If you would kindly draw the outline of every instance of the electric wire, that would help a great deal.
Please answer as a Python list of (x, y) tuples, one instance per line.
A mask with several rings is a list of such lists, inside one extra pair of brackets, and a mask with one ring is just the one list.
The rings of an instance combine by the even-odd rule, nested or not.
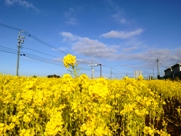
[[(53, 60), (50, 60), (46, 58), (40, 57), (36, 55), (32, 54), (22, 51), (21, 52), (20, 54), (26, 54), (22, 56), (24, 56), (28, 58), (29, 58), (40, 61), (52, 64), (56, 65), (61, 66), (63, 67), (64, 66), (57, 63), (51, 61)], [(14, 54), (17, 54), (17, 51), (14, 49), (1, 46), (0, 47), (0, 51), (2, 52)]]
[(0, 22), (0, 26), (1, 26), (11, 29), (19, 31), (23, 30), (9, 25), (4, 24)]
[[(49, 44), (48, 43), (44, 41), (32, 34), (25, 30), (22, 32), (29, 37), (30, 37), (38, 42), (39, 42), (46, 46), (51, 48), (55, 49), (58, 48), (54, 46)], [(1, 23), (0, 22), (0, 26), (1, 26), (11, 29), (19, 31), (22, 31), (24, 29), (21, 29), (8, 25)], [(59, 51), (62, 52), (64, 54), (70, 54), (64, 51)], [(83, 60), (87, 61), (88, 60), (82, 59)]]
[[(115, 71), (117, 71), (116, 73), (115, 72), (112, 72), (112, 75), (114, 73), (114, 74), (123, 75), (123, 72), (118, 71), (117, 69), (115, 69), (114, 67), (111, 67), (103, 64), (104, 67), (107, 67), (107, 68), (114, 69)], [(118, 73), (117, 73), (118, 72)]]
[[(30, 37), (35, 40), (47, 46), (48, 47), (57, 49), (56, 48), (56, 47), (49, 44), (37, 37), (27, 31), (24, 30), (23, 32), (26, 36), (27, 34), (29, 38)], [(44, 62), (49, 63), (51, 63), (52, 65), (52, 62), (50, 60), (37, 56), (24, 52), (26, 55), (26, 57), (30, 57), (29, 58)], [(11, 29), (19, 31), (23, 30), (21, 29), (7, 25), (6, 24), (0, 23), (1, 26)], [(41, 52), (27, 47), (23, 47), (23, 48), (34, 51), (35, 52), (43, 54), (48, 56), (55, 57), (55, 56)], [(2, 50), (5, 52), (14, 53), (12, 54), (16, 54), (18, 53), (8, 51), (6, 50)], [(87, 61), (91, 61), (92, 64), (93, 62), (99, 64), (99, 63), (93, 60), (85, 60)], [(61, 51), (59, 51), (65, 54), (69, 54), (67, 52)], [(82, 68), (83, 70), (88, 71), (90, 70), (83, 68)], [(104, 72), (101, 73), (106, 73), (108, 72), (105, 72), (105, 69)], [(57, 64), (53, 63), (53, 64), (58, 65), (60, 64)], [(114, 73), (117, 74), (119, 73)], [(22, 50), (21, 52), (23, 52)], [(82, 60), (84, 60), (83, 58)]]
[(31, 56), (25, 56), (28, 58), (36, 60), (43, 62), (48, 63), (55, 65), (62, 66), (62, 67), (64, 66), (54, 63), (51, 62), (51, 61), (39, 59)]
[[(64, 67), (64, 66), (50, 61), (53, 61), (46, 58), (41, 57), (33, 54), (28, 53), (24, 51), (23, 52), (22, 50), (20, 56), (22, 54), (26, 54), (21, 56), (25, 56), (25, 57), (39, 61), (48, 63)], [(14, 54), (17, 54), (17, 50), (10, 48), (2, 46), (0, 46), (0, 51), (3, 52)], [(86, 68), (84, 67), (80, 67), (80, 69), (86, 71), (90, 71), (90, 69), (87, 69), (87, 66)], [(38, 51), (36, 51), (38, 50), (32, 50), (36, 52), (43, 53)], [(46, 54), (44, 55), (51, 56), (53, 55)], [(30, 49), (31, 51), (31, 48), (27, 48)], [(53, 57), (55, 57), (54, 55)]]
[(16, 51), (16, 49), (9, 48), (4, 46), (0, 46), (0, 48), (10, 50)]
[(28, 57), (33, 58), (37, 60), (39, 60), (45, 62), (46, 62), (57, 65), (61, 66), (63, 66), (57, 63), (53, 62), (51, 62), (53, 61), (47, 58), (42, 57), (32, 54), (22, 51), (20, 52), (27, 55), (24, 56)]
[[(51, 48), (58, 48), (49, 44), (37, 37), (27, 31), (24, 30), (23, 32), (26, 36), (27, 35), (33, 39)], [(24, 29), (20, 29), (9, 25), (4, 24), (0, 22), (0, 26), (1, 26), (11, 29), (19, 31), (23, 30)], [(65, 54), (69, 54), (63, 51), (59, 51)]]
[(53, 57), (58, 58), (57, 56), (52, 55), (41, 52), (27, 47), (23, 46), (22, 49), (26, 49), (39, 53), (44, 55)]
[[(23, 32), (26, 36), (27, 34), (29, 38), (30, 37), (35, 40), (51, 48), (56, 48), (54, 49), (58, 48), (49, 44), (37, 37), (27, 31), (24, 30)], [(14, 30), (20, 31), (23, 30), (15, 27), (14, 27), (4, 24), (0, 23), (0, 25)], [(47, 54), (46, 54), (42, 52), (32, 49), (24, 47), (27, 49), (40, 53), (46, 55), (49, 55)], [(69, 54), (67, 52), (61, 51), (59, 51), (65, 54)], [(50, 55), (49, 56), (55, 57), (56, 56)], [(95, 62), (94, 59), (93, 61)], [(83, 58), (82, 60), (84, 60)], [(85, 61), (87, 61), (86, 59)]]
[(168, 68), (169, 67), (165, 67), (159, 60), (159, 62), (164, 68)]
[[(37, 37), (30, 33), (26, 31), (24, 32), (26, 36), (27, 35), (33, 39), (43, 44), (48, 47), (56, 49), (57, 47), (51, 45)], [(69, 54), (67, 52), (61, 51), (59, 51), (65, 54)]]
[[(29, 38), (30, 37), (35, 40), (43, 44), (44, 45), (48, 46), (46, 47), (54, 48), (56, 49), (57, 47), (51, 45), (37, 37), (30, 33), (29, 32), (22, 29), (17, 28), (12, 26), (1, 23), (0, 22), (0, 26), (1, 26), (11, 29), (19, 31), (22, 31), (23, 30), (23, 32), (26, 36), (27, 34)], [(28, 57), (32, 59), (38, 60), (44, 62), (49, 63), (53, 64), (52, 63), (50, 60), (37, 56), (33, 55), (23, 51), (20, 52), (26, 54), (26, 57)], [(55, 56), (44, 53), (30, 48), (24, 47), (25, 48), (36, 52), (39, 53), (49, 56), (55, 57)], [(1, 51), (15, 54), (18, 54), (14, 52), (14, 48), (13, 51), (12, 53), (12, 51), (13, 50), (9, 48), (9, 49), (7, 48), (3, 50), (1, 48)], [(69, 54), (67, 52), (61, 51), (59, 51), (65, 54)], [(93, 60), (91, 60), (92, 62), (93, 64), (93, 62), (99, 64)], [(82, 60), (88, 61), (89, 60), (81, 59)], [(88, 70), (86, 69), (82, 68), (85, 70)], [(10, 51), (7, 50), (12, 50)], [(57, 65), (56, 63), (55, 65)]]
[(13, 54), (17, 54), (13, 52), (0, 49), (0, 52), (3, 52)]
[(18, 52), (14, 49), (9, 48), (2, 46), (0, 46), (0, 51), (3, 52), (15, 54)]

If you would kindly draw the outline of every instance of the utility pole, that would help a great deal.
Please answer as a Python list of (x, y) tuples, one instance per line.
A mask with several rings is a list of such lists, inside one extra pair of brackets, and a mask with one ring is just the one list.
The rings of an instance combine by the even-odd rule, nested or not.
[(112, 68), (111, 66), (110, 73), (110, 77), (112, 80)]
[(93, 80), (94, 76), (94, 67), (98, 66), (96, 65), (98, 64), (94, 64), (93, 61), (92, 59), (92, 63), (88, 65), (91, 67), (91, 77)]
[(91, 76), (92, 80), (94, 77), (94, 67), (92, 65), (92, 67), (91, 73), (92, 71)]
[(25, 30), (21, 30), (20, 32), (19, 30), (18, 41), (18, 46), (17, 44), (18, 48), (17, 57), (17, 62), (16, 75), (19, 76), (19, 59), (20, 53), (20, 49), (24, 41), (25, 37), (26, 36), (21, 36), (21, 35), (24, 31)]
[(91, 64), (91, 79), (95, 78), (94, 77), (94, 71), (93, 60), (90, 61), (92, 61)]
[(159, 60), (158, 57), (156, 61), (157, 63), (157, 79), (160, 79), (159, 66)]
[(94, 70), (93, 67), (97, 66), (100, 66), (100, 77), (102, 77), (102, 64), (89, 64), (91, 65), (88, 65), (92, 67), (92, 78), (92, 80), (94, 75), (93, 74), (94, 74)]
[(100, 77), (102, 77), (102, 64), (97, 64), (97, 66), (100, 66)]
[(153, 67), (153, 80), (154, 78), (154, 65)]

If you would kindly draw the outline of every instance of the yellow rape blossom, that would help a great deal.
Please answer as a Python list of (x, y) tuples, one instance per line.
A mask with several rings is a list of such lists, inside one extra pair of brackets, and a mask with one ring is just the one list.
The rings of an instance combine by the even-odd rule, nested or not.
[(76, 62), (76, 56), (70, 55), (72, 54), (67, 54), (63, 59), (63, 63), (66, 68), (69, 68), (71, 66), (75, 66)]
[(68, 70), (70, 73), (76, 77), (78, 77), (78, 74), (80, 70), (78, 67), (78, 64), (76, 62), (76, 56), (70, 55), (72, 54), (67, 54), (63, 59), (63, 63), (66, 68), (70, 68), (71, 66), (72, 70)]
[(63, 131), (63, 123), (64, 125), (63, 120), (61, 115), (61, 111), (57, 111), (56, 109), (54, 110), (52, 110), (52, 112), (50, 116), (50, 121), (48, 121), (48, 123), (46, 125), (45, 134), (44, 132), (45, 136), (55, 136), (55, 135), (60, 133), (60, 135)]
[[(132, 135), (136, 136), (140, 135), (153, 135), (158, 134), (161, 136), (169, 136), (167, 129), (168, 122), (161, 120), (167, 113), (163, 110), (173, 108), (170, 106), (174, 106), (172, 99), (168, 100), (168, 98), (173, 98), (180, 100), (181, 92), (181, 82), (158, 80), (153, 80), (147, 81), (143, 79), (139, 79), (139, 80), (127, 77), (121, 80), (117, 79), (111, 80), (102, 78), (91, 80), (87, 75), (83, 74), (78, 77), (74, 78), (69, 74), (64, 74), (62, 78), (49, 79), (45, 77), (37, 77), (36, 79), (27, 77), (21, 77), (0, 75), (0, 135), (17, 135), (24, 136), (43, 135), (47, 136), (66, 135), (92, 135), (97, 136), (128, 135)], [(179, 119), (181, 110), (180, 107), (174, 107), (179, 116), (174, 116)], [(156, 128), (160, 121), (162, 122), (163, 130), (157, 130)], [(71, 61), (69, 67), (76, 66), (76, 63), (70, 59)], [(150, 120), (145, 123), (145, 119)]]

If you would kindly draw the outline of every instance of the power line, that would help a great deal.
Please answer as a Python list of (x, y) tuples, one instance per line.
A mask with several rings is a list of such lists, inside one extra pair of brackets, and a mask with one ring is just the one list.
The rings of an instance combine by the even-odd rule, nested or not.
[[(37, 56), (23, 51), (22, 50), (21, 54), (25, 54), (26, 57), (29, 58), (40, 61), (52, 64), (56, 65), (61, 66), (63, 67), (64, 66), (57, 63), (52, 62), (52, 60), (51, 60)], [(14, 49), (9, 48), (1, 46), (0, 47), (0, 51), (3, 52), (14, 54), (17, 54), (16, 50)]]
[[(16, 30), (23, 33), (29, 37), (42, 44), (48, 47), (56, 49), (57, 47), (51, 45), (37, 37), (27, 31), (24, 30), (14, 27), (1, 23), (0, 24), (1, 26), (11, 29)], [(48, 63), (51, 63), (52, 64), (51, 60), (48, 60), (44, 58), (30, 54), (25, 52), (23, 53), (26, 53), (26, 57), (28, 57), (36, 60), (41, 61)], [(23, 47), (23, 48), (34, 51), (34, 52), (41, 53), (41, 54), (53, 57), (58, 57), (56, 56), (55, 56), (41, 52), (27, 47)], [(63, 54), (67, 54), (69, 53), (60, 50), (60, 52), (65, 53)], [(84, 60), (87, 61), (87, 60), (79, 58), (80, 59), (84, 61)], [(93, 62), (99, 64), (93, 60), (92, 60)], [(13, 52), (13, 54), (18, 54), (14, 52)], [(58, 64), (52, 63), (56, 65)], [(7, 49), (6, 52), (8, 52)]]
[(19, 31), (23, 30), (9, 25), (4, 24), (0, 22), (0, 26), (1, 26), (11, 29)]
[[(57, 47), (51, 45), (37, 37), (30, 33), (26, 31), (24, 33), (33, 39), (47, 46), (47, 47), (54, 48), (56, 49)], [(69, 54), (67, 52), (61, 51), (59, 51), (65, 54)]]
[(1, 53), (2, 52), (13, 54), (17, 54), (14, 52), (3, 50), (0, 49)]
[(39, 60), (45, 62), (50, 62), (48, 63), (52, 62), (50, 63), (61, 66), (64, 66), (57, 63), (51, 61), (53, 60), (50, 60), (46, 58), (45, 58), (32, 54), (22, 51), (20, 52), (27, 55), (24, 56), (28, 57), (33, 58), (37, 60)]
[[(21, 54), (25, 54), (25, 57), (33, 59), (39, 61), (48, 63), (64, 67), (65, 66), (52, 62), (50, 61), (53, 61), (46, 58), (41, 57), (33, 54), (28, 53), (24, 51), (21, 51)], [(0, 51), (3, 52), (14, 54), (17, 54), (16, 50), (14, 49), (2, 46), (0, 46)], [(90, 68), (89, 70), (87, 66), (86, 68), (84, 67), (80, 67), (80, 69), (86, 71), (90, 71)], [(45, 54), (48, 56), (52, 56), (53, 55)], [(35, 50), (34, 50), (36, 52), (40, 52)], [(31, 49), (30, 47), (29, 49)]]
[(0, 46), (0, 48), (12, 50), (17, 51), (15, 49), (9, 48), (4, 46)]
[[(18, 43), (21, 43), (21, 41), (25, 41), (20, 39), (21, 37), (25, 38), (24, 37), (20, 35), (22, 33), (26, 35), (28, 35), (28, 37), (30, 37), (35, 40), (48, 47), (56, 49), (57, 47), (51, 45), (37, 37), (30, 33), (24, 30), (8, 25), (1, 23), (0, 22), (0, 26), (1, 26), (11, 29), (18, 31), (19, 31), (19, 39), (21, 40), (18, 40)], [(63, 66), (61, 65), (56, 63), (51, 60), (41, 57), (27, 53), (28, 52), (21, 51), (21, 53), (24, 53), (23, 56), (27, 56), (25, 57), (40, 61), (47, 63), (54, 64), (54, 65)], [(17, 54), (17, 50), (16, 50), (9, 48), (1, 46), (0, 51), (2, 52), (14, 54)], [(31, 50), (38, 53), (42, 53), (41, 54), (53, 57), (58, 57), (56, 56), (55, 56), (41, 52), (27, 47), (23, 47), (26, 49)], [(20, 47), (18, 49), (18, 59), (19, 57), (19, 55), (23, 55), (21, 54), (20, 53), (20, 48), (22, 48), (22, 46)], [(19, 60), (19, 59), (17, 61), (17, 76), (18, 74), (18, 70), (19, 64), (18, 66)], [(67, 52), (61, 51), (59, 51), (65, 54), (69, 54)], [(82, 60), (84, 60), (83, 58)]]
[[(37, 37), (27, 31), (22, 32), (27, 35), (33, 39), (51, 48), (56, 48), (56, 47), (49, 44)], [(24, 29), (20, 29), (6, 24), (0, 23), (0, 27), (1, 26), (11, 29), (19, 31), (20, 31)], [(67, 54), (68, 54), (68, 53), (61, 51), (62, 53)]]
[(165, 67), (159, 60), (159, 62), (164, 68), (168, 68), (169, 67)]
[[(8, 25), (1, 23), (0, 22), (0, 26), (1, 26), (11, 29), (19, 31), (22, 31), (23, 30), (23, 33), (29, 37), (30, 37), (35, 40), (39, 42), (48, 47), (56, 49), (58, 47), (52, 46), (54, 45), (48, 44), (48, 43), (44, 41), (32, 34), (25, 30)], [(59, 51), (62, 52), (64, 54), (68, 54), (68, 53), (64, 51)], [(82, 59), (83, 60), (87, 61), (88, 60)]]
[(54, 63), (50, 61), (36, 58), (37, 57), (28, 56), (26, 55), (27, 58), (29, 58), (43, 62), (48, 63), (55, 65), (61, 66), (64, 67), (62, 65)]
[(3, 52), (14, 54), (16, 54), (16, 50), (14, 49), (9, 48), (1, 46), (0, 47), (0, 51)]
[[(124, 73), (119, 71), (113, 67), (108, 66), (103, 64), (104, 67), (111, 68), (120, 73)], [(117, 73), (113, 72), (116, 74), (119, 74)]]
[(41, 54), (53, 57), (58, 57), (56, 56), (55, 56), (41, 52), (27, 47), (22, 47), (23, 49), (27, 49)]

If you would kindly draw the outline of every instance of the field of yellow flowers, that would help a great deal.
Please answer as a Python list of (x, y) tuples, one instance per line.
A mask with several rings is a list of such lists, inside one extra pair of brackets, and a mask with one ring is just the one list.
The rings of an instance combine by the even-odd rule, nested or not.
[(149, 81), (142, 80), (142, 76), (137, 79), (133, 79), (126, 77), (121, 80), (108, 80), (101, 78), (95, 80), (89, 79), (85, 74), (77, 78), (72, 78), (70, 74), (66, 74), (61, 78), (45, 78), (21, 77), (5, 75), (0, 75), (0, 134), (10, 136), (17, 135), (24, 136), (43, 135), (47, 136), (64, 135), (70, 136), (73, 135), (94, 135), (98, 136), (111, 135), (122, 135), (129, 136), (152, 135), (157, 134), (165, 136), (170, 134), (169, 133), (167, 128), (169, 123), (173, 123), (177, 127), (181, 126), (180, 110), (181, 82), (177, 81), (161, 81), (157, 80)]
[[(22, 77), (0, 74), (0, 135), (5, 136), (120, 136), (152, 136), (156, 135), (165, 136), (173, 135), (177, 136), (180, 135), (181, 119), (180, 107), (181, 105), (181, 82), (177, 81), (161, 80), (143, 80), (142, 76), (136, 79), (125, 77), (120, 80), (116, 79), (112, 80), (102, 78), (96, 79), (89, 79), (87, 75), (83, 74), (78, 76), (75, 63), (65, 65), (73, 68), (73, 73), (75, 77), (69, 74), (64, 74), (62, 78), (30, 77)], [(68, 59), (71, 63), (73, 61), (69, 58)]]

